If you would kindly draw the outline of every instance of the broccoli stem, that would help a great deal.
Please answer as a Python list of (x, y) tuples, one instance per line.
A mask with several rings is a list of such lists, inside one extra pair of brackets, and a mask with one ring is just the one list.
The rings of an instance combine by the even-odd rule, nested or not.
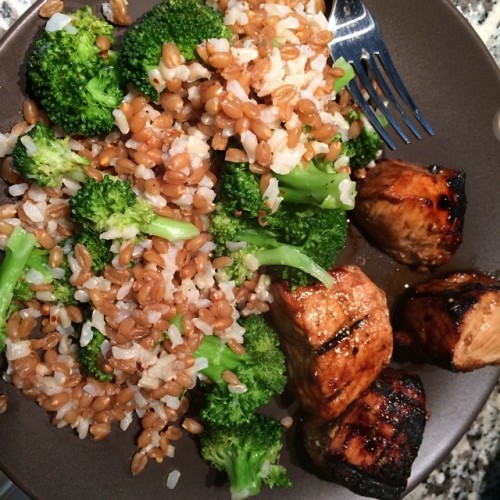
[(7, 243), (5, 256), (0, 268), (0, 325), (4, 325), (8, 318), (6, 316), (13, 298), (14, 289), (19, 280), (24, 273), (26, 264), (37, 241), (34, 235), (17, 226), (14, 229)]
[(202, 373), (211, 380), (216, 383), (222, 383), (222, 375), (224, 371), (229, 370), (233, 371), (242, 364), (243, 356), (234, 353), (218, 336), (206, 335), (194, 354), (195, 357), (206, 357), (209, 361), (209, 366), (201, 370)]
[(226, 470), (230, 483), (231, 500), (242, 500), (251, 496), (258, 495), (260, 491), (261, 479), (258, 474), (259, 470), (259, 464), (268, 452), (265, 450), (256, 449), (244, 456), (239, 456), (228, 466)]
[(334, 91), (337, 93), (341, 91), (355, 76), (354, 70), (350, 63), (348, 63), (342, 56), (334, 62), (333, 67), (336, 68), (340, 68), (344, 70), (344, 75), (341, 77), (335, 79)]
[[(354, 208), (354, 184), (347, 173), (338, 173), (322, 172), (310, 162), (306, 168), (298, 166), (289, 173), (285, 175), (275, 175), (280, 184), (280, 193), (283, 197), (285, 202), (291, 203), (308, 204), (316, 204), (325, 209), (343, 209), (348, 210)], [(342, 196), (346, 191), (351, 192), (352, 196)]]
[(186, 240), (197, 236), (199, 233), (198, 229), (193, 224), (155, 215), (149, 223), (140, 228), (145, 233), (152, 235), (161, 237), (169, 241), (173, 241)]
[(260, 265), (282, 265), (292, 267), (300, 270), (314, 277), (324, 284), (328, 289), (332, 287), (334, 283), (333, 277), (325, 270), (311, 259), (296, 248), (290, 245), (283, 245), (277, 248), (260, 251), (255, 255)]
[(252, 254), (256, 259), (259, 266), (270, 265), (280, 265), (292, 267), (300, 270), (314, 277), (324, 284), (327, 288), (331, 288), (334, 284), (334, 280), (330, 274), (313, 260), (294, 246), (280, 243), (264, 230), (247, 230), (237, 234), (237, 240), (241, 240), (253, 245), (264, 247), (267, 249), (258, 251)]

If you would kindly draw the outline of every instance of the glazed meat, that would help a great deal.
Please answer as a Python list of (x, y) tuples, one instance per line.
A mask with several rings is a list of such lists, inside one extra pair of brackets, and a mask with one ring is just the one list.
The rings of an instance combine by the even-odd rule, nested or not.
[(379, 377), (361, 397), (352, 403), (344, 414), (334, 421), (326, 423), (314, 417), (306, 417), (303, 429), (304, 445), (311, 459), (325, 478), (341, 484), (358, 494), (383, 499), (398, 499), (405, 489), (412, 465), (416, 457), (421, 443), (426, 422), (425, 397), (420, 377), (402, 371), (387, 368), (383, 371)]
[(335, 418), (370, 385), (391, 358), (393, 341), (385, 294), (356, 266), (343, 266), (330, 271), (336, 282), (330, 290), (320, 284), (302, 287), (292, 291), (285, 282), (274, 284), (272, 311), (287, 359), (288, 375), (299, 402), (305, 410), (327, 420)]
[(381, 160), (372, 169), (367, 169), (365, 178), (359, 181), (354, 217), (361, 229), (385, 252), (399, 262), (424, 268), (443, 265), (448, 262), (457, 250), (462, 241), (463, 222), (466, 205), (465, 190), (465, 173), (434, 165), (429, 167), (406, 163), (400, 160)]
[(492, 364), (500, 364), (500, 283), (485, 275), (478, 273), (454, 273), (442, 278), (437, 278), (414, 286), (409, 292), (401, 308), (403, 332), (397, 334), (398, 343), (404, 344), (406, 352), (412, 349), (432, 362), (456, 371), (468, 371)]

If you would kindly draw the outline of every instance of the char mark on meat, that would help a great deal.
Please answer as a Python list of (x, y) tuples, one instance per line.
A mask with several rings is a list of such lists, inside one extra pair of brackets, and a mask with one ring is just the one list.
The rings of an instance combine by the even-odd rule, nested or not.
[[(343, 340), (347, 338), (353, 334), (357, 328), (359, 328), (368, 317), (366, 316), (361, 319), (356, 321), (350, 326), (345, 326), (337, 331), (331, 339), (327, 341), (315, 350), (315, 355), (318, 356), (325, 354), (338, 346), (341, 342)], [(352, 353), (355, 356), (359, 350), (358, 348), (354, 347)]]
[(403, 371), (386, 368), (374, 383), (356, 400), (348, 408), (340, 417), (330, 422), (325, 422), (311, 415), (304, 420), (303, 433), (305, 448), (322, 476), (347, 487), (357, 494), (388, 500), (394, 500), (400, 498), (406, 487), (411, 468), (420, 447), (427, 418), (425, 406), (425, 396), (420, 377)]

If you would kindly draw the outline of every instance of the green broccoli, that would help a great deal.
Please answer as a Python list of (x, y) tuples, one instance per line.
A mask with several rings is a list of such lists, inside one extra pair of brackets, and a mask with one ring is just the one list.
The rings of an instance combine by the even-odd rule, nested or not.
[[(325, 209), (338, 209), (349, 210), (354, 207), (355, 191), (355, 183), (350, 178), (348, 173), (340, 173), (336, 172), (331, 162), (327, 162), (321, 158), (317, 158), (307, 163), (305, 167), (301, 165), (296, 166), (290, 173), (281, 175), (275, 174), (279, 182), (280, 195), (283, 199), (283, 203), (315, 205)], [(256, 218), (260, 216), (267, 220), (270, 210), (260, 192), (259, 177), (250, 171), (247, 163), (226, 163), (223, 171), (220, 192), (221, 197), (228, 204), (228, 208), (233, 212), (242, 212), (244, 216)]]
[(101, 35), (109, 38), (113, 44), (113, 26), (92, 14), (91, 8), (87, 6), (80, 9), (70, 16), (71, 21), (68, 27), (54, 31), (44, 31), (36, 41), (27, 63), (27, 75), (29, 84), (34, 95), (41, 103), (51, 121), (61, 126), (68, 133), (77, 133), (90, 136), (109, 132), (114, 126), (113, 110), (118, 108), (124, 96), (124, 90), (117, 68), (118, 57), (116, 52), (112, 50), (102, 51), (96, 44), (97, 37)]
[(355, 73), (352, 65), (347, 62), (343, 57), (339, 57), (341, 58), (336, 59), (333, 65), (334, 68), (341, 68), (344, 72), (343, 76), (335, 79), (335, 85), (334, 87), (335, 93), (339, 93), (342, 89), (346, 87), (349, 82), (355, 77)]
[[(295, 205), (284, 203), (275, 215), (270, 219), (266, 229), (273, 232), (278, 240), (297, 247), (318, 265), (328, 270), (333, 267), (339, 255), (346, 245), (347, 239), (348, 222), (346, 212), (341, 209), (323, 209), (310, 205)], [(311, 278), (309, 274), (299, 269), (283, 266), (274, 270), (279, 277), (290, 282), (293, 287), (310, 284)]]
[(81, 244), (86, 247), (92, 258), (92, 269), (96, 274), (100, 274), (104, 269), (107, 264), (111, 262), (114, 256), (110, 249), (111, 247), (111, 241), (99, 238), (99, 235), (88, 230), (83, 230), (74, 236), (74, 245)]
[(279, 422), (271, 417), (262, 415), (253, 416), (248, 423), (231, 426), (209, 426), (201, 436), (201, 453), (203, 458), (215, 468), (226, 473), (229, 479), (231, 496), (232, 500), (238, 500), (259, 494), (262, 485), (272, 487), (292, 487), (286, 468), (278, 464), (279, 457), (282, 446), (282, 428)]
[(69, 137), (62, 139), (57, 138), (52, 130), (39, 121), (29, 131), (18, 138), (12, 154), (15, 169), (27, 180), (32, 180), (42, 187), (49, 187), (60, 188), (64, 176), (84, 183), (87, 179), (84, 168), (89, 165), (89, 159), (80, 156), (71, 150), (69, 146)]
[[(286, 235), (285, 230), (275, 231), (259, 226), (255, 221), (241, 217), (234, 217), (225, 207), (224, 202), (219, 202), (211, 219), (211, 231), (217, 246), (216, 252), (220, 255), (227, 255), (233, 258), (233, 264), (223, 269), (229, 279), (234, 279), (238, 286), (251, 277), (254, 271), (263, 266), (287, 266), (298, 270), (319, 280), (329, 289), (333, 284), (333, 279), (324, 268), (319, 265), (310, 254), (317, 252), (321, 254), (328, 250), (321, 247), (322, 243), (318, 233), (318, 243), (313, 242), (316, 235), (311, 231), (309, 235), (305, 235), (303, 246), (295, 246), (279, 240), (279, 233)], [(237, 248), (230, 251), (227, 247), (228, 242), (238, 243)], [(290, 236), (293, 230), (293, 218), (289, 217)], [(311, 244), (306, 246), (305, 241), (310, 237)], [(326, 228), (320, 228), (323, 234), (327, 234)], [(292, 208), (288, 213), (294, 212)], [(336, 257), (332, 251), (332, 257)], [(302, 223), (307, 221), (302, 219)], [(302, 227), (306, 228), (305, 223)]]
[[(27, 260), (23, 275), (31, 269), (36, 271), (42, 275), (44, 284), (52, 284), (51, 293), (54, 297), (53, 301), (62, 303), (66, 305), (76, 304), (74, 297), (76, 289), (69, 281), (69, 270), (65, 261), (60, 267), (66, 267), (66, 271), (65, 276), (59, 279), (54, 278), (49, 265), (49, 251), (38, 248), (33, 248)], [(15, 299), (23, 302), (37, 298), (36, 295), (31, 289), (31, 283), (27, 282), (22, 275), (14, 290), (14, 295)]]
[(5, 255), (0, 267), (0, 354), (5, 348), (5, 340), (7, 335), (6, 324), (13, 311), (12, 306), (12, 301), (14, 297), (14, 290), (24, 273), (27, 262), (33, 249), (37, 243), (35, 236), (18, 226), (16, 226), (8, 239), (5, 251)]
[(342, 153), (350, 158), (350, 166), (355, 169), (365, 167), (371, 162), (376, 159), (383, 145), (382, 141), (376, 131), (370, 126), (365, 126), (358, 137), (342, 144)]
[(158, 92), (151, 83), (149, 76), (151, 70), (158, 68), (161, 57), (162, 47), (165, 42), (174, 42), (186, 60), (193, 60), (197, 58), (196, 47), (200, 42), (213, 38), (225, 38), (232, 39), (232, 32), (224, 25), (222, 14), (206, 5), (203, 0), (164, 0), (149, 11), (135, 24), (130, 27), (126, 34), (120, 54), (120, 67), (124, 78), (138, 90), (154, 100), (159, 98)]
[(32, 283), (26, 281), (21, 277), (19, 282), (16, 285), (13, 292), (13, 300), (20, 302), (26, 302), (35, 299), (35, 293), (31, 289)]
[[(268, 403), (275, 394), (281, 394), (286, 383), (284, 355), (280, 349), (277, 335), (271, 326), (265, 321), (261, 315), (255, 315), (240, 319), (240, 325), (245, 328), (244, 339), (245, 354), (241, 355), (234, 353), (223, 340), (216, 336), (210, 335), (205, 336), (201, 344), (193, 354), (197, 358), (202, 357), (208, 359), (208, 367), (200, 371), (213, 382), (206, 396), (206, 405), (200, 414), (205, 421), (218, 426), (237, 424), (249, 421), (260, 407)], [(245, 388), (244, 392), (232, 392), (227, 383), (223, 381), (223, 374), (226, 369), (236, 374)]]
[(137, 196), (133, 189), (130, 181), (123, 181), (106, 176), (102, 182), (91, 179), (69, 200), (71, 218), (82, 225), (83, 230), (102, 234), (107, 231), (117, 232), (117, 236), (107, 239), (113, 239), (122, 235), (124, 231), (130, 228), (136, 233), (138, 232), (162, 237), (170, 241), (189, 239), (199, 234), (198, 230), (193, 224), (163, 217), (156, 215), (149, 204)]
[(334, 170), (325, 168), (322, 159), (318, 163), (324, 168), (319, 168), (317, 164), (318, 160), (313, 160), (308, 162), (306, 166), (298, 165), (290, 172), (284, 175), (278, 174), (275, 175), (279, 182), (280, 194), (286, 203), (309, 204), (313, 204), (325, 209), (337, 209), (350, 210), (354, 208), (354, 202), (356, 193), (355, 182), (351, 180), (349, 174), (345, 172), (339, 173)]
[(221, 178), (220, 189), (220, 196), (224, 200), (226, 209), (231, 213), (238, 213), (245, 217), (267, 219), (271, 211), (262, 196), (260, 188), (260, 177), (252, 172), (251, 172), (247, 163), (241, 163), (225, 162)]
[(93, 336), (90, 342), (84, 347), (79, 346), (78, 353), (78, 361), (83, 367), (87, 374), (94, 377), (97, 380), (102, 382), (115, 380), (113, 374), (104, 372), (100, 365), (102, 356), (101, 349), (102, 343), (107, 339), (100, 331), (93, 327), (92, 328)]

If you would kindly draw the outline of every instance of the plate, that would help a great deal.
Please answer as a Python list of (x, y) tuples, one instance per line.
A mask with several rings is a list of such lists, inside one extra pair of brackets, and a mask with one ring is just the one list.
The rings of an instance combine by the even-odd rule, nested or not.
[[(430, 9), (424, 3), (399, 0), (367, 1), (367, 5), (380, 22), (389, 48), (397, 67), (423, 113), (436, 130), (436, 136), (405, 146), (401, 144), (396, 152), (386, 155), (424, 164), (439, 164), (466, 171), (468, 203), (463, 244), (451, 264), (441, 271), (475, 268), (498, 274), (500, 238), (498, 223), (500, 212), (498, 171), (500, 155), (500, 143), (494, 136), (494, 116), (500, 101), (500, 74), (493, 60), (480, 40), (448, 0), (436, 0)], [(72, 498), (79, 499), (107, 497), (125, 499), (164, 497), (186, 499), (197, 495), (207, 499), (229, 498), (227, 484), (198, 457), (195, 442), (186, 436), (176, 447), (176, 457), (161, 464), (151, 463), (139, 477), (132, 478), (129, 472), (130, 460), (135, 451), (134, 440), (139, 427), (133, 425), (126, 433), (116, 429), (105, 442), (80, 441), (70, 429), (57, 429), (51, 425), (48, 414), (35, 404), (21, 397), (17, 390), (1, 380), (0, 392), (9, 395), (9, 410), (0, 417), (0, 468), (31, 497), (52, 500)], [(430, 366), (412, 366), (423, 378), (430, 414), (421, 449), (413, 467), (408, 489), (415, 487), (438, 465), (467, 429), (485, 402), (499, 375), (499, 369), (487, 368), (468, 374), (455, 374)], [(40, 1), (18, 21), (0, 45), (0, 131), (5, 132), (20, 119), (20, 109), (25, 83), (24, 60), (34, 36), (43, 24), (37, 13)], [(352, 499), (358, 497), (342, 487), (319, 479), (305, 467), (293, 427), (287, 432), (282, 461), (288, 468), (295, 487), (289, 491), (264, 489), (260, 498), (279, 498)], [(407, 283), (423, 280), (424, 276), (412, 273), (365, 243), (360, 234), (352, 230), (350, 247), (344, 253), (343, 260), (360, 265), (377, 284), (387, 291), (391, 305)], [(283, 398), (275, 403), (271, 411), (282, 416), (295, 408), (288, 398)], [(166, 477), (173, 468), (181, 472), (179, 483), (174, 491), (166, 489)], [(135, 18), (152, 5), (155, 1), (130, 2), (131, 15)], [(66, 7), (71, 9), (85, 2), (65, 1)], [(93, 0), (88, 3), (97, 7), (102, 2)]]

